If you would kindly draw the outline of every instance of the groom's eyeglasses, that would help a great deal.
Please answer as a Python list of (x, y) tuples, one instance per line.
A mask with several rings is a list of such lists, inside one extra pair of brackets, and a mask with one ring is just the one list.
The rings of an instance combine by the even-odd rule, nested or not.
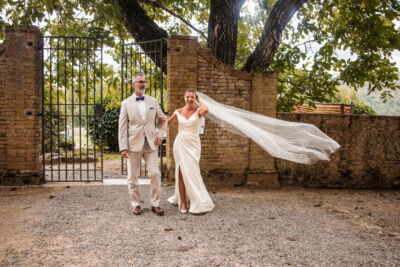
[(148, 83), (145, 81), (137, 81), (137, 83)]

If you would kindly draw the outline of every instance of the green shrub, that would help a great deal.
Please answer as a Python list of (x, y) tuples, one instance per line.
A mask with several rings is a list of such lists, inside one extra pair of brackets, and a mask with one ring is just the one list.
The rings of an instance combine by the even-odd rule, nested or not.
[(119, 152), (118, 141), (118, 122), (119, 118), (120, 108), (113, 108), (106, 110), (99, 105), (92, 114), (89, 119), (89, 126), (88, 133), (92, 138), (93, 142), (97, 145), (103, 145), (106, 150), (112, 151)]
[(357, 103), (359, 104), (354, 104), (352, 112), (352, 114), (369, 114), (374, 115), (378, 113), (370, 106), (362, 103)]

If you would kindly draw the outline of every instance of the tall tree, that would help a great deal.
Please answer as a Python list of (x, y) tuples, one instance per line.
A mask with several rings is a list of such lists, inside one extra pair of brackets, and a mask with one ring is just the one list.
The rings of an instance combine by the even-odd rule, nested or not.
[[(398, 69), (393, 61), (393, 52), (400, 49), (399, 19), (400, 7), (398, 0), (254, 0), (201, 0), (195, 1), (169, 0), (16, 0), (2, 0), (0, 4), (0, 28), (10, 22), (16, 25), (39, 23), (42, 28), (51, 34), (64, 35), (102, 35), (107, 45), (119, 47), (114, 37), (126, 39), (132, 37), (137, 41), (164, 38), (172, 34), (198, 34), (201, 44), (209, 48), (216, 57), (225, 63), (250, 72), (262, 72), (273, 69), (279, 71), (279, 107), (283, 110), (288, 110), (295, 104), (311, 101), (328, 101), (333, 98), (339, 84), (345, 84), (353, 88), (368, 87), (369, 92), (380, 91), (383, 99), (389, 99), (393, 90), (400, 89), (398, 73)], [(343, 53), (351, 55), (343, 58)]]
[(249, 71), (263, 71), (269, 67), (273, 60), (275, 54), (281, 42), (283, 32), (287, 24), (292, 17), (307, 0), (293, 0), (289, 1), (285, 0), (278, 0), (269, 15), (265, 24), (260, 41), (253, 52), (252, 52), (242, 70)]
[[(168, 32), (158, 26), (148, 15), (145, 11), (139, 4), (136, 0), (116, 0), (116, 2), (122, 15), (124, 24), (127, 30), (137, 42), (159, 39), (163, 39), (168, 38)], [(163, 72), (167, 72), (166, 65), (166, 56), (163, 59), (164, 63), (162, 64), (163, 68)], [(165, 55), (167, 54), (166, 43), (163, 48)], [(150, 57), (154, 57), (154, 53), (149, 53)], [(146, 47), (143, 44), (142, 48), (146, 51)], [(154, 62), (159, 63), (155, 59)]]
[(213, 55), (226, 64), (230, 65), (234, 65), (236, 57), (238, 29), (238, 23), (240, 16), (240, 11), (244, 3), (244, 0), (211, 0), (210, 13), (208, 27), (208, 31), (207, 46), (211, 51)]

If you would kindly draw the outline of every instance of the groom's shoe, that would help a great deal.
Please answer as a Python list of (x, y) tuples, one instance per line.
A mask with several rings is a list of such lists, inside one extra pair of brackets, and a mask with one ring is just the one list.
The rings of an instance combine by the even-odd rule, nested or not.
[(156, 215), (162, 216), (164, 215), (164, 211), (159, 207), (152, 206), (151, 208), (152, 212), (158, 214)]
[(132, 213), (135, 215), (141, 215), (142, 211), (141, 212), (141, 207), (140, 206), (136, 206), (136, 207), (132, 209)]

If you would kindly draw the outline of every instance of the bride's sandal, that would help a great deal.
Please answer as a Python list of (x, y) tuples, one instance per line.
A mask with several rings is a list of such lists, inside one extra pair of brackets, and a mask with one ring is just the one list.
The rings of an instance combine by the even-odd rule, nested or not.
[(183, 215), (184, 214), (189, 212), (189, 206), (190, 205), (186, 204), (186, 209), (180, 209), (180, 211)]

